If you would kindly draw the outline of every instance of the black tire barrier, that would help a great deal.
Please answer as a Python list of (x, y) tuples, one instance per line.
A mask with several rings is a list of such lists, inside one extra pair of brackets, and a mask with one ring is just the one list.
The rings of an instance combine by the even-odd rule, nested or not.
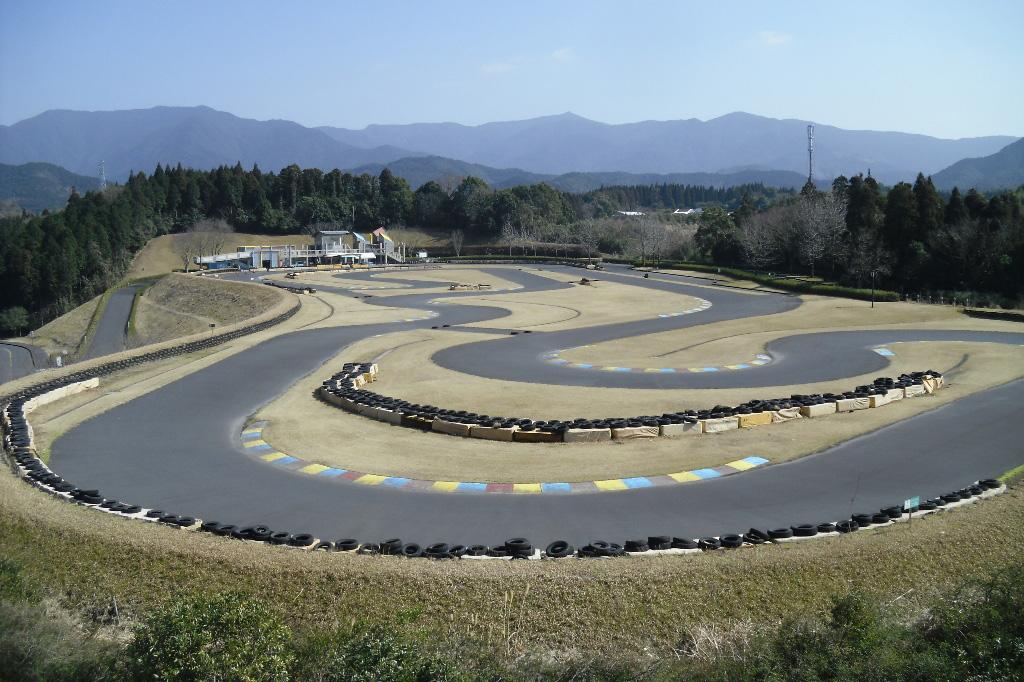
[(311, 534), (304, 533), (293, 535), (288, 544), (294, 547), (308, 547), (314, 544), (315, 539)]
[(397, 538), (393, 538), (384, 541), (380, 543), (381, 553), (386, 555), (399, 553), (402, 548), (402, 544), (401, 540)]
[(812, 537), (817, 535), (819, 531), (816, 525), (812, 524), (799, 524), (791, 527), (792, 532), (794, 537)]
[(647, 542), (649, 548), (653, 550), (663, 550), (671, 548), (673, 539), (668, 536), (649, 536)]
[[(220, 536), (327, 551), (355, 551), (362, 554), (394, 553), (395, 545), (402, 547), (399, 553), (405, 556), (426, 556), (432, 558), (481, 557), (530, 558), (537, 552), (526, 538), (512, 538), (497, 547), (432, 544), (425, 550), (415, 543), (402, 544), (398, 539), (387, 540), (382, 544), (369, 543), (360, 545), (357, 540), (319, 541), (307, 533), (292, 535), (283, 531), (273, 532), (266, 526), (238, 526), (211, 521), (202, 521), (190, 516), (170, 514), (157, 508), (144, 511), (140, 506), (104, 498), (98, 489), (80, 489), (50, 470), (35, 456), (23, 407), (32, 398), (84, 378), (70, 375), (61, 379), (43, 383), (0, 405), (0, 432), (4, 437), (3, 451), (9, 458), (14, 471), (43, 489), (58, 492), (78, 503), (129, 516), (140, 516), (172, 526), (190, 528)], [(861, 513), (836, 523), (802, 524), (765, 531), (753, 528), (743, 535), (727, 534), (717, 538), (710, 536), (695, 540), (677, 537), (657, 536), (627, 541), (624, 546), (598, 539), (576, 550), (564, 540), (549, 544), (545, 554), (553, 559), (569, 556), (588, 557), (617, 557), (629, 552), (643, 552), (670, 548), (712, 550), (722, 548), (732, 548), (795, 536), (809, 537), (822, 533), (849, 533), (871, 525), (887, 525), (902, 516), (904, 508), (892, 505), (873, 514)], [(1003, 486), (997, 479), (982, 479), (955, 491), (921, 502), (914, 510), (933, 511), (952, 503), (971, 499)], [(535, 429), (546, 423), (520, 420), (525, 428)], [(428, 412), (437, 409), (430, 406), (417, 406)], [(120, 360), (116, 365), (123, 367), (132, 363)], [(454, 414), (461, 416), (471, 415), (465, 411)], [(582, 419), (566, 423), (585, 423)]]
[(711, 551), (719, 549), (722, 547), (720, 539), (715, 537), (703, 537), (698, 542), (698, 548), (705, 551)]
[(290, 532), (282, 531), (272, 533), (268, 538), (268, 540), (271, 544), (278, 545), (285, 545), (290, 544), (293, 538)]
[(719, 537), (721, 547), (732, 549), (741, 547), (744, 541), (741, 535), (735, 534), (729, 534)]
[(567, 542), (559, 540), (551, 543), (546, 548), (545, 553), (548, 557), (555, 558), (563, 558), (569, 556), (574, 553), (575, 548)]
[(645, 540), (625, 540), (624, 547), (625, 551), (630, 552), (644, 552), (649, 550), (650, 548)]
[[(896, 379), (885, 377), (876, 378), (872, 385), (859, 386), (842, 394), (793, 395), (787, 398), (752, 400), (735, 407), (720, 405), (701, 410), (689, 409), (665, 413), (659, 416), (647, 415), (628, 418), (617, 417), (594, 419), (578, 418), (572, 421), (556, 420), (536, 420), (478, 414), (474, 412), (445, 409), (429, 405), (412, 404), (407, 401), (379, 394), (362, 387), (358, 378), (371, 371), (372, 363), (344, 363), (341, 370), (322, 382), (315, 395), (324, 403), (354, 413), (360, 414), (360, 407), (380, 408), (397, 414), (396, 421), (388, 421), (393, 424), (426, 431), (430, 431), (435, 420), (450, 421), (468, 426), (507, 427), (518, 426), (521, 431), (538, 431), (546, 435), (542, 442), (557, 442), (563, 440), (565, 432), (574, 428), (620, 428), (630, 426), (658, 426), (687, 423), (696, 424), (699, 420), (727, 417), (822, 404), (845, 398), (864, 397), (887, 394), (890, 389), (922, 384), (926, 379), (939, 378), (941, 374), (932, 370), (901, 375)], [(533, 442), (535, 439), (525, 439), (517, 442)], [(518, 331), (512, 330), (509, 334), (516, 335)]]
[(870, 526), (872, 522), (872, 514), (857, 513), (852, 516), (852, 521), (856, 523), (861, 528)]
[(892, 506), (890, 507), (882, 508), (880, 512), (887, 515), (890, 519), (898, 519), (902, 517), (904, 511), (902, 506)]

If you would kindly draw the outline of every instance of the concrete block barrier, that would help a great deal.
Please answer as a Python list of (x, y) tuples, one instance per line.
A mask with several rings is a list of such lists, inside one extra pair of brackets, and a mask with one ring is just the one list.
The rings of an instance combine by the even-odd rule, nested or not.
[(617, 440), (626, 440), (642, 438), (654, 438), (660, 436), (660, 428), (657, 426), (638, 426), (634, 427), (629, 427), (615, 428), (611, 429), (611, 438)]
[(736, 417), (722, 417), (710, 419), (701, 420), (703, 433), (717, 433), (739, 428), (739, 419)]
[(564, 442), (599, 442), (611, 440), (613, 431), (609, 428), (602, 429), (567, 429), (563, 435)]
[(870, 408), (876, 408), (884, 406), (890, 403), (890, 400), (887, 393), (881, 395), (873, 395), (869, 397), (869, 404)]
[(518, 431), (518, 426), (507, 427), (497, 427), (475, 426), (470, 430), (470, 437), (488, 440), (507, 442), (512, 442), (515, 432)]
[(436, 418), (432, 422), (432, 430), (436, 432), (465, 437), (469, 437), (473, 428), (472, 425)]
[(832, 402), (820, 404), (803, 406), (800, 407), (800, 415), (807, 418), (814, 418), (821, 417), (836, 413), (836, 403)]
[(868, 397), (860, 397), (856, 398), (845, 398), (836, 401), (836, 412), (850, 412), (863, 409), (868, 409), (870, 406), (870, 401)]
[(922, 385), (915, 384), (904, 387), (904, 394), (905, 398), (912, 398), (921, 396), (926, 394), (926, 388)]
[(690, 435), (698, 435), (702, 433), (702, 424), (698, 421), (673, 424), (669, 424), (661, 425), (659, 430), (662, 437), (676, 437)]
[(562, 438), (560, 433), (556, 433), (543, 431), (529, 431), (517, 430), (513, 435), (513, 442), (541, 443), (547, 443), (562, 442)]
[(760, 412), (762, 413), (748, 414), (742, 414), (738, 415), (739, 422), (738, 424), (739, 428), (749, 428), (773, 423), (773, 412)]

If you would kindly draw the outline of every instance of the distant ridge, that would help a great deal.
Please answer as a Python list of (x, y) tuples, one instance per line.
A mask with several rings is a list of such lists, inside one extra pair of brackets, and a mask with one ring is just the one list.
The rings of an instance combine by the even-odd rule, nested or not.
[(563, 191), (581, 193), (605, 186), (622, 185), (679, 184), (729, 187), (752, 183), (762, 183), (767, 186), (783, 188), (799, 188), (806, 182), (806, 176), (795, 172), (752, 169), (746, 169), (728, 173), (702, 173), (638, 174), (619, 172), (589, 173), (571, 173), (556, 175), (531, 173), (520, 169), (501, 169), (434, 156), (404, 158), (385, 164), (368, 164), (352, 169), (356, 173), (379, 174), (385, 167), (406, 180), (414, 189), (429, 181), (445, 182), (468, 176), (478, 177), (497, 189), (543, 182)]
[[(335, 139), (354, 146), (369, 147), (387, 144), (414, 151), (499, 168), (518, 168), (528, 172), (558, 175), (573, 172), (619, 172), (642, 173), (723, 172), (750, 167), (806, 173), (806, 121), (793, 119), (780, 120), (738, 112), (707, 120), (646, 121), (613, 125), (592, 121), (571, 113), (521, 120), (469, 126), (453, 123), (420, 123), (404, 125), (372, 125), (360, 130), (326, 127), (318, 128)], [(989, 155), (1017, 139), (1010, 136), (997, 136), (952, 140), (907, 133), (846, 130), (820, 123), (816, 125), (816, 167), (822, 179), (868, 171), (884, 182), (913, 179), (918, 172), (934, 173), (965, 157)]]
[[(645, 121), (612, 125), (589, 120), (572, 113), (471, 126), (452, 123), (420, 123), (405, 125), (371, 125), (359, 131), (332, 127), (310, 128), (285, 120), (256, 121), (205, 107), (158, 107), (148, 109), (92, 112), (53, 110), (0, 129), (0, 162), (16, 165), (34, 161), (52, 163), (83, 175), (95, 174), (98, 162), (105, 161), (108, 177), (123, 181), (133, 169), (149, 172), (159, 163), (204, 169), (238, 163), (274, 171), (292, 163), (327, 170), (388, 163), (416, 156), (437, 156), (496, 169), (519, 169), (527, 173), (556, 176), (572, 173), (630, 173), (634, 174), (729, 173), (750, 169), (806, 172), (805, 120), (775, 119), (739, 112), (708, 120)], [(906, 133), (845, 130), (818, 122), (816, 130), (816, 179), (826, 182), (838, 174), (850, 175), (869, 170), (884, 183), (913, 179), (918, 172), (933, 174), (962, 159), (991, 155), (1017, 139), (1003, 136), (950, 140)]]
[(322, 132), (286, 120), (256, 121), (201, 106), (197, 107), (155, 107), (150, 109), (98, 112), (52, 110), (10, 126), (0, 126), (0, 162), (12, 164), (40, 161), (56, 164), (77, 173), (93, 174), (101, 160), (105, 162), (108, 177), (124, 181), (131, 170), (151, 172), (158, 163), (206, 169), (239, 163), (248, 169), (255, 163), (265, 170), (277, 170), (294, 162), (300, 166), (330, 169), (391, 160), (411, 155), (410, 151), (383, 146), (373, 149), (357, 148), (333, 139)]
[(0, 204), (12, 205), (37, 213), (45, 209), (56, 210), (64, 207), (73, 187), (81, 194), (99, 188), (99, 179), (76, 174), (53, 164), (36, 162), (14, 166), (0, 163)]
[(973, 188), (984, 190), (1013, 189), (1024, 185), (1024, 138), (1007, 146), (995, 153), (985, 157), (964, 159), (935, 174), (931, 179), (938, 189), (951, 189), (956, 186), (962, 189)]

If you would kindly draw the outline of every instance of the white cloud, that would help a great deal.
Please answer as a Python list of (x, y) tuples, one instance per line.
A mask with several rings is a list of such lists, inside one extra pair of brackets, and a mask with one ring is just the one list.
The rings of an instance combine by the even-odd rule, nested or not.
[(551, 60), (561, 63), (575, 61), (576, 55), (572, 48), (568, 47), (563, 47), (553, 51), (550, 56)]
[(792, 40), (791, 34), (773, 30), (763, 30), (758, 32), (757, 37), (761, 45), (769, 47), (775, 47), (787, 44)]

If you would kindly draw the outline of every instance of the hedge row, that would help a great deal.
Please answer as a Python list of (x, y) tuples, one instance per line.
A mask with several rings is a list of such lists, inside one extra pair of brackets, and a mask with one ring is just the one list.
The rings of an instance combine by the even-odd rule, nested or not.
[[(773, 277), (736, 268), (678, 261), (662, 261), (658, 263), (658, 268), (668, 268), (681, 269), (712, 274), (720, 274), (739, 279), (747, 280), (775, 288), (800, 293), (849, 298), (860, 300), (872, 300), (883, 302), (893, 302), (901, 300), (897, 292), (877, 289), (873, 290), (835, 285), (804, 281), (796, 279)], [(631, 261), (635, 267), (641, 264), (636, 261)]]

